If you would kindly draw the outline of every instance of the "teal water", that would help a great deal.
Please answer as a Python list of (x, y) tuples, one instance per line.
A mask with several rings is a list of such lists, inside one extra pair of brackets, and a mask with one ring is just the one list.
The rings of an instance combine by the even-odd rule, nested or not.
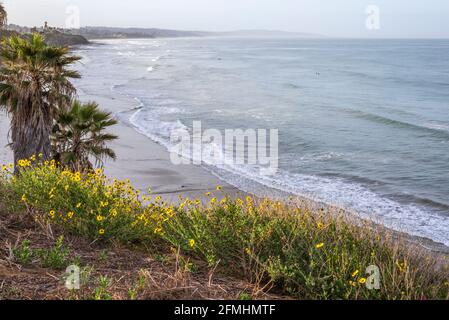
[(204, 128), (278, 128), (280, 133), (280, 169), (274, 177), (260, 177), (257, 165), (215, 166), (206, 160), (205, 167), (218, 176), (242, 189), (264, 195), (267, 187), (343, 206), (389, 226), (449, 245), (449, 40), (337, 40), (194, 38), (187, 39), (105, 40), (101, 44), (80, 49), (85, 62), (80, 66), (83, 78), (78, 85), (85, 91), (97, 94), (119, 93), (135, 98), (138, 108), (129, 116), (136, 129), (170, 149), (169, 132), (181, 128), (191, 128), (193, 120), (201, 120)]

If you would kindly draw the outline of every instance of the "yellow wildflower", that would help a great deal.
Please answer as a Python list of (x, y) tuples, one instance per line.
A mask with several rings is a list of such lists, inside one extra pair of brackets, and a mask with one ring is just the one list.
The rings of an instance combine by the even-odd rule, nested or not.
[(209, 197), (211, 194), (211, 192), (206, 192), (206, 194), (205, 195)]
[(67, 217), (68, 215), (69, 220), (70, 219), (73, 217), (74, 213), (75, 212), (68, 212)]
[(396, 261), (396, 264), (400, 272), (404, 272), (406, 267), (406, 262), (401, 263), (398, 261)]
[(320, 231), (321, 230), (324, 228), (324, 224), (320, 222), (318, 224), (317, 222), (317, 227)]
[(352, 277), (356, 277), (358, 275), (359, 271), (360, 270), (357, 270), (352, 273)]
[(324, 243), (320, 243), (315, 246), (317, 249), (323, 248), (321, 247), (324, 247), (325, 244)]
[(215, 204), (217, 199), (215, 197), (210, 200), (210, 204), (213, 205)]
[(25, 194), (23, 194), (21, 200), (24, 202), (28, 201), (27, 200), (27, 198)]
[(53, 211), (52, 209), (49, 213), (52, 219), (53, 217), (54, 219), (55, 213), (54, 209)]
[(164, 230), (160, 227), (156, 227), (158, 228), (155, 228), (154, 232), (155, 234), (162, 233), (162, 230)]
[(217, 192), (218, 191), (222, 190), (222, 185), (221, 187), (220, 185), (216, 187)]
[(360, 278), (358, 282), (361, 284), (365, 284), (366, 282), (366, 278)]
[(196, 243), (194, 239), (190, 239), (189, 242), (189, 246), (192, 248), (194, 248)]
[(19, 160), (17, 164), (20, 167), (25, 168), (31, 165), (31, 162), (28, 160)]
[(104, 235), (105, 231), (104, 229), (99, 229), (99, 233), (100, 235)]
[(76, 206), (76, 208), (80, 208), (82, 204), (80, 203), (79, 202)]
[(103, 172), (104, 171), (100, 168), (99, 168), (95, 170), (96, 175), (101, 175)]
[(96, 219), (99, 223), (100, 222), (103, 220), (103, 216), (99, 215), (97, 215)]

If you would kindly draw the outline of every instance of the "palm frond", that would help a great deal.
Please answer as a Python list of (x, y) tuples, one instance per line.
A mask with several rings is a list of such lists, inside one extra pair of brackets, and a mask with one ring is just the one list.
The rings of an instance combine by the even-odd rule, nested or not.
[(63, 156), (58, 157), (63, 161), (64, 165), (76, 170), (88, 170), (93, 166), (89, 161), (89, 157), (95, 158), (96, 163), (100, 163), (107, 158), (115, 159), (116, 155), (113, 150), (106, 146), (106, 143), (114, 140), (118, 138), (116, 135), (104, 132), (106, 128), (117, 123), (112, 117), (110, 113), (100, 110), (98, 104), (94, 102), (83, 104), (75, 100), (67, 110), (61, 111), (54, 128), (52, 139), (54, 152), (57, 154), (71, 154), (71, 157)]

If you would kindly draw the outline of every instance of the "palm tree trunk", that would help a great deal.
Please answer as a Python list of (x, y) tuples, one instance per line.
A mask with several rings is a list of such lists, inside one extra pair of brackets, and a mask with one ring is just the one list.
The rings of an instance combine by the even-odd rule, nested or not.
[[(11, 133), (12, 142), (11, 146), (14, 154), (14, 162), (16, 165), (19, 160), (30, 159), (33, 155), (39, 160), (43, 161), (51, 159), (51, 140), (50, 142), (51, 121), (45, 121), (49, 119), (43, 119), (42, 115), (33, 117), (33, 114), (28, 113), (25, 118), (26, 120), (25, 124), (23, 120), (24, 119), (23, 114), (16, 114), (12, 116)], [(17, 172), (17, 165), (15, 171)]]

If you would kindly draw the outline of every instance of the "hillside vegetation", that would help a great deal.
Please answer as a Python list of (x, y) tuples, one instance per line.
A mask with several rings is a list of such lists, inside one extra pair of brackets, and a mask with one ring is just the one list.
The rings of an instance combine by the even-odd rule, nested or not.
[[(252, 198), (234, 199), (226, 196), (220, 201), (209, 193), (202, 199), (180, 199), (179, 204), (164, 203), (159, 196), (143, 196), (127, 181), (110, 180), (99, 170), (87, 173), (65, 170), (52, 161), (30, 167), (35, 158), (18, 163), (23, 168), (18, 175), (12, 177), (8, 166), (4, 166), (1, 181), (3, 201), (11, 214), (27, 214), (32, 216), (38, 226), (51, 229), (55, 227), (63, 234), (81, 236), (92, 241), (107, 244), (118, 243), (136, 248), (143, 248), (155, 256), (179, 252), (190, 273), (214, 271), (219, 274), (241, 279), (251, 283), (264, 293), (281, 294), (300, 299), (449, 299), (449, 266), (446, 260), (407, 244), (395, 235), (379, 231), (371, 224), (357, 225), (342, 212), (328, 209), (313, 211), (304, 203), (286, 203), (265, 199), (260, 201)], [(381, 283), (379, 290), (367, 288), (366, 283), (370, 278), (365, 272), (369, 265), (379, 267)], [(16, 245), (12, 252), (23, 252), (23, 242)], [(22, 255), (15, 254), (13, 259), (20, 264)], [(83, 261), (78, 261), (79, 266), (85, 266)]]

